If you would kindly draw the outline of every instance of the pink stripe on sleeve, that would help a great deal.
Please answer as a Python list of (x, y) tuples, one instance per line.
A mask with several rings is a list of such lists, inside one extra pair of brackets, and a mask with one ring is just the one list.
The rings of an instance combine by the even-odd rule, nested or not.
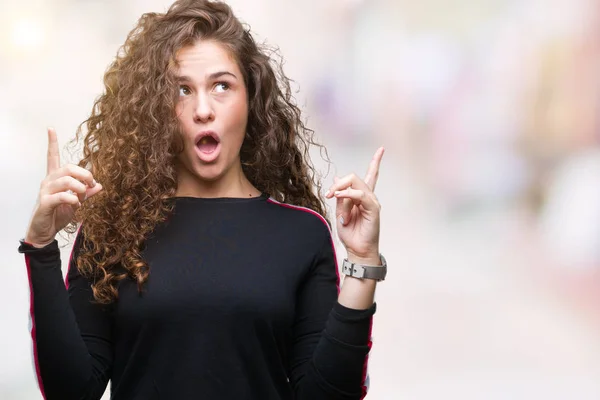
[(368, 343), (369, 353), (365, 356), (365, 360), (363, 366), (363, 372), (361, 386), (362, 384), (362, 393), (361, 400), (365, 398), (368, 392), (369, 387), (368, 378), (368, 367), (369, 355), (373, 344), (372, 339), (372, 335), (373, 319), (371, 318), (369, 330), (369, 339)]
[(30, 291), (30, 309), (31, 333), (33, 349), (33, 358), (37, 382), (41, 393), (44, 400), (46, 399), (42, 380), (40, 371), (38, 355), (36, 336), (36, 328), (34, 310), (34, 300), (32, 282), (31, 275), (30, 260), (28, 255), (26, 253), (25, 258)]

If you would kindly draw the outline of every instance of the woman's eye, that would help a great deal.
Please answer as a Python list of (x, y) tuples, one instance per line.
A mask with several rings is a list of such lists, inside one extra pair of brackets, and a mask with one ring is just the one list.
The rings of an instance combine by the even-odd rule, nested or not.
[(186, 96), (192, 93), (191, 92), (189, 88), (190, 87), (184, 86), (180, 86), (179, 91), (179, 95), (182, 96)]
[(215, 90), (218, 92), (224, 92), (228, 90), (229, 88), (229, 84), (225, 82), (220, 82), (215, 85)]

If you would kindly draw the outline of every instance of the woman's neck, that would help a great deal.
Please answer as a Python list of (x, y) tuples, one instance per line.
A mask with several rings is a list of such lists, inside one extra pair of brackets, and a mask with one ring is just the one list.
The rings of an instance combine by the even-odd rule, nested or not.
[(231, 171), (219, 179), (212, 181), (207, 181), (188, 173), (180, 173), (178, 177), (178, 187), (176, 193), (177, 197), (221, 198), (240, 198), (259, 197), (261, 193), (247, 178), (241, 168)]

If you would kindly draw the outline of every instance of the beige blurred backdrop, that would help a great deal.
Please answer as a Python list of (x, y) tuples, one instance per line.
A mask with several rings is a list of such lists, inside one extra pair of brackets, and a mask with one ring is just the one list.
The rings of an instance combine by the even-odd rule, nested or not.
[[(373, 346), (369, 367), (371, 387), (368, 399), (547, 399), (600, 400), (600, 1), (582, 0), (230, 0), (239, 17), (250, 24), (258, 38), (279, 46), (309, 124), (329, 150), (333, 166), (324, 178), (327, 186), (335, 174), (364, 173), (371, 155), (380, 144), (387, 147), (377, 191), (383, 206), (381, 248), (389, 263), (389, 278), (378, 287)], [(2, 0), (0, 8), (0, 206), (3, 212), (0, 247), (0, 399), (40, 399), (33, 373), (30, 338), (28, 330), (29, 293), (23, 257), (17, 253), (18, 239), (23, 237), (45, 169), (46, 126), (55, 126), (63, 147), (73, 136), (77, 125), (87, 117), (95, 97), (103, 91), (102, 74), (139, 16), (145, 11), (164, 11), (170, 0)], [(327, 173), (326, 164), (316, 158), (319, 168)], [(65, 244), (63, 261), (71, 249)]]

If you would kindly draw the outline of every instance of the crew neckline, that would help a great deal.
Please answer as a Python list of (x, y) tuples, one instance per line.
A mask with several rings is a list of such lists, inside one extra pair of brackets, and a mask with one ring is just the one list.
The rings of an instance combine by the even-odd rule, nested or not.
[(262, 192), (259, 196), (249, 197), (222, 197), (208, 198), (204, 197), (182, 196), (174, 196), (167, 199), (172, 200), (178, 202), (198, 202), (221, 203), (244, 203), (267, 200), (270, 196), (266, 193)]

